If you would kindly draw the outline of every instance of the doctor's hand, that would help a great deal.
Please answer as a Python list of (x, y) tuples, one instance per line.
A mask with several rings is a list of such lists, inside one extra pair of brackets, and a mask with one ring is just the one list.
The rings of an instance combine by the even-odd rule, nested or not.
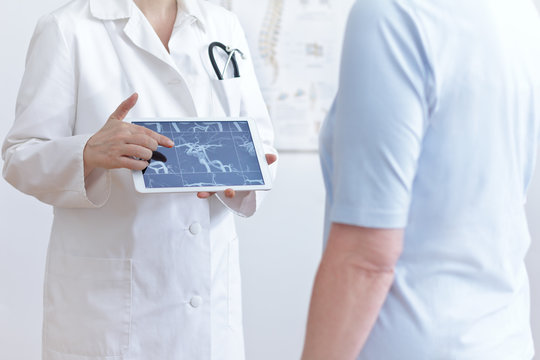
[(123, 120), (136, 103), (139, 96), (135, 93), (125, 100), (119, 106), (109, 118), (103, 127), (88, 140), (84, 149), (83, 155), (84, 165), (84, 175), (87, 176), (96, 168), (112, 169), (119, 168), (125, 168), (133, 170), (144, 170), (148, 165), (148, 161), (152, 156), (152, 151), (155, 151), (159, 145), (170, 148), (174, 146), (173, 141), (166, 137), (144, 127), (128, 123), (123, 122)]
[[(273, 164), (277, 159), (277, 155), (273, 154), (265, 154), (265, 157), (268, 164), (269, 165)], [(206, 199), (210, 197), (216, 193), (214, 192), (201, 192), (197, 193), (197, 196), (202, 199)], [(235, 191), (232, 189), (226, 189), (224, 193), (226, 197), (230, 198), (234, 198), (235, 196)]]

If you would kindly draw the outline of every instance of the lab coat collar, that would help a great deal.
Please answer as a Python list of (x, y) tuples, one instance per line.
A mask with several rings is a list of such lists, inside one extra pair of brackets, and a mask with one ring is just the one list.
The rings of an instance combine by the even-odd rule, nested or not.
[[(90, 10), (92, 15), (97, 18), (103, 20), (113, 20), (129, 18), (132, 16), (133, 8), (134, 4), (133, 0), (90, 0)], [(205, 17), (198, 0), (178, 0), (179, 13), (184, 10), (186, 14), (193, 16), (199, 23), (203, 31), (205, 31)]]
[(206, 31), (206, 24), (205, 17), (202, 10), (200, 5), (199, 0), (178, 0), (179, 5), (179, 9), (182, 8), (186, 14), (193, 16), (197, 21), (201, 27), (202, 31)]
[(114, 20), (127, 18), (131, 17), (133, 6), (134, 5), (133, 0), (89, 0), (91, 14), (95, 17), (102, 20)]

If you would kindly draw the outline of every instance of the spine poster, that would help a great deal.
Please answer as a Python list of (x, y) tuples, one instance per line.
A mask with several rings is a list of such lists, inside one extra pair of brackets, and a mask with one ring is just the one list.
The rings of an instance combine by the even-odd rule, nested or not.
[(319, 129), (331, 105), (337, 89), (342, 41), (348, 14), (354, 0), (207, 0), (233, 11), (238, 15), (246, 34), (258, 79), (273, 122), (276, 134), (276, 147), (282, 151), (317, 151)]

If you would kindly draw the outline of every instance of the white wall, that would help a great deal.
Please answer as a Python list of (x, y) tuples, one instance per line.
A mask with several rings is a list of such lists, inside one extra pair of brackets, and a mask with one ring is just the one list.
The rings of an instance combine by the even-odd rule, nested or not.
[[(241, 242), (241, 257), (244, 291), (244, 316), (247, 356), (248, 360), (297, 359), (300, 353), (311, 286), (322, 246), (323, 187), (316, 154), (282, 154), (279, 172), (275, 187), (260, 212), (254, 218), (238, 220)], [(0, 179), (0, 359), (19, 360), (39, 359), (41, 341), (42, 287), (45, 253), (52, 213), (50, 208), (14, 190)], [(16, 93), (23, 69), (25, 51), (38, 16), (58, 7), (65, 0), (17, 0), (2, 3), (0, 41), (3, 47), (0, 70), (0, 139), (3, 139), (12, 122)], [(533, 245), (528, 259), (531, 276), (533, 303), (533, 325), (537, 341), (537, 348), (540, 349), (540, 259), (540, 171), (538, 171), (527, 208), (529, 216)]]
[[(0, 359), (26, 360), (39, 359), (41, 339), (42, 296), (44, 261), (52, 212), (50, 208), (27, 196), (22, 195), (13, 189), (2, 179), (0, 183)], [(21, 0), (15, 1), (3, 2), (0, 14), (0, 42), (3, 46), (0, 64), (0, 140), (4, 138), (13, 120), (16, 94), (23, 70), (25, 54), (32, 31), (39, 16), (62, 4), (63, 0), (52, 0), (40, 1)]]
[(279, 360), (299, 359), (301, 351), (308, 306), (313, 279), (322, 251), (322, 238), (324, 191), (322, 177), (319, 170), (319, 162), (317, 154), (281, 154), (279, 172), (274, 188), (267, 198), (261, 210), (251, 219), (241, 219), (237, 222), (240, 239), (240, 256), (243, 276), (244, 316), (247, 360)]

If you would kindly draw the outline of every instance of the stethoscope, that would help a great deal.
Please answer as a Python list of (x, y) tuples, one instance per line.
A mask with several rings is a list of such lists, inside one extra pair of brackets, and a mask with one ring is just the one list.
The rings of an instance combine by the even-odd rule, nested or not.
[[(225, 74), (229, 64), (232, 64), (235, 78), (240, 77), (239, 69), (237, 59), (236, 61), (235, 53), (239, 53), (242, 59), (246, 59), (244, 53), (238, 49), (227, 46), (220, 42), (212, 42), (208, 48), (209, 57), (213, 68), (219, 80), (223, 80)], [(227, 60), (224, 67), (222, 71), (220, 71), (215, 58), (214, 53), (214, 48), (216, 47), (220, 48), (228, 55)]]

